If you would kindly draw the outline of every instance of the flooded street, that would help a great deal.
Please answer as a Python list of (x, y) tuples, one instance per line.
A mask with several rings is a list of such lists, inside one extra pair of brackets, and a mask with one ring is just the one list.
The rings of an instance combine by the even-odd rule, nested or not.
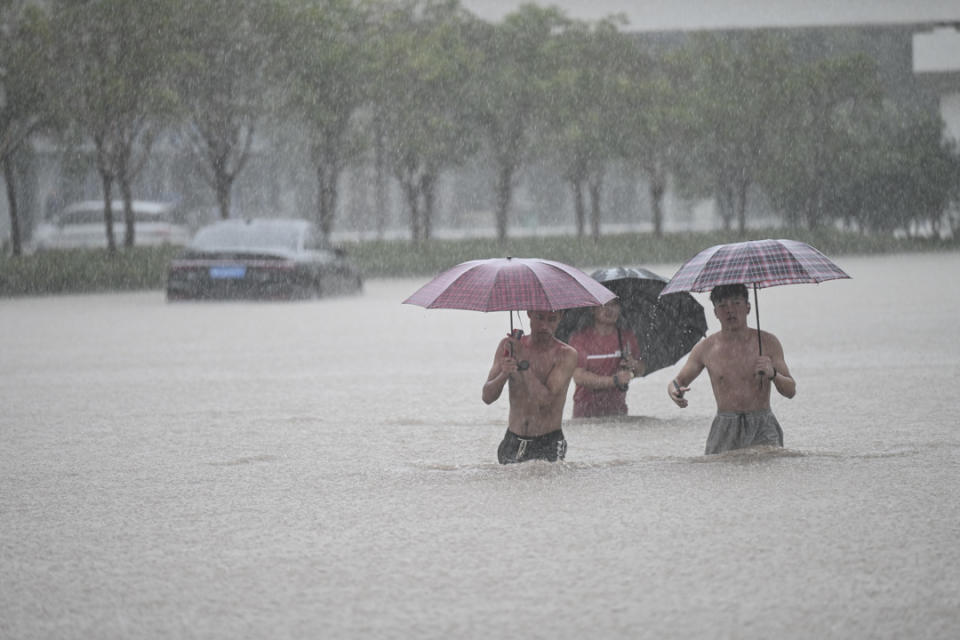
[[(509, 316), (404, 306), (399, 303), (428, 279), (369, 280), (361, 296), (296, 303), (166, 303), (161, 292), (0, 300), (0, 637), (7, 638), (691, 638), (947, 638), (960, 633), (960, 440), (956, 412), (960, 408), (959, 253), (834, 258), (854, 279), (760, 290), (760, 326), (778, 335), (799, 388), (793, 401), (775, 395), (772, 407), (784, 429), (785, 450), (702, 457), (714, 405), (705, 373), (692, 386), (689, 409), (676, 409), (664, 391), (680, 364), (632, 383), (625, 420), (566, 420), (567, 462), (498, 466), (495, 451), (506, 427), (507, 397), (487, 407), (479, 395)], [(669, 277), (680, 265), (641, 265)], [(711, 333), (719, 326), (707, 307)]]

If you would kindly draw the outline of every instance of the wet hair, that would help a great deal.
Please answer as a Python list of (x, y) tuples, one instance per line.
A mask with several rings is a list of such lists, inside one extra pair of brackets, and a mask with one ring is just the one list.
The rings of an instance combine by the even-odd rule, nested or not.
[(747, 288), (744, 284), (731, 284), (727, 285), (720, 285), (715, 287), (711, 290), (710, 297), (711, 302), (715, 305), (728, 298), (737, 297), (741, 297), (749, 303), (749, 296)]

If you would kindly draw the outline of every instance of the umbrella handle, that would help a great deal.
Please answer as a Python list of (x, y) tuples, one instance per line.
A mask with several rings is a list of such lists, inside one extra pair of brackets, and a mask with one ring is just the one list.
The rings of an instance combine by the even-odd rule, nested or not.
[[(762, 355), (762, 343), (760, 331), (759, 313), (758, 296), (758, 287), (756, 283), (754, 283), (754, 304), (758, 338), (758, 349), (759, 355)], [(764, 380), (761, 375), (758, 388), (762, 389)]]
[(758, 304), (758, 287), (756, 283), (754, 283), (754, 303), (756, 322), (756, 326), (758, 334), (758, 350), (760, 355), (762, 355), (762, 341), (760, 335), (759, 305)]
[[(509, 346), (509, 357), (515, 357), (513, 340), (520, 340), (524, 333), (522, 329), (515, 329), (511, 328)], [(528, 360), (518, 361), (518, 370), (523, 371), (528, 369), (530, 365)]]

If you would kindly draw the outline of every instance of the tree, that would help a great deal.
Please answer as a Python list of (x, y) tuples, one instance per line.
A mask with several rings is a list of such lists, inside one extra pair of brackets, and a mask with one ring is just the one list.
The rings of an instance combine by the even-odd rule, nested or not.
[(903, 113), (889, 104), (875, 134), (861, 141), (857, 175), (839, 185), (846, 209), (857, 222), (860, 230), (889, 233), (900, 229), (908, 236), (925, 227), (936, 237), (940, 236), (944, 215), (953, 197), (960, 171), (960, 161), (954, 144), (943, 139), (943, 123), (939, 116), (913, 112)]
[(315, 3), (305, 3), (279, 6), (271, 21), (277, 77), (284, 88), (279, 97), (283, 112), (302, 124), (317, 178), (317, 222), (324, 236), (328, 238), (332, 230), (337, 205), (339, 179), (348, 162), (360, 152), (360, 140), (355, 128), (355, 116), (364, 102), (366, 85), (365, 43), (369, 40), (365, 15), (348, 0), (322, 0)]
[(170, 21), (174, 7), (172, 0), (152, 0), (149, 4), (134, 0), (92, 0), (82, 3), (61, 2), (57, 11), (58, 33), (63, 34), (61, 54), (69, 73), (69, 80), (61, 95), (69, 105), (72, 122), (78, 133), (92, 139), (95, 147), (97, 168), (103, 186), (104, 212), (108, 251), (117, 250), (113, 227), (112, 194), (114, 183), (119, 186), (124, 204), (125, 235), (124, 246), (131, 247), (135, 244), (132, 183), (149, 158), (153, 145), (173, 111), (176, 99), (169, 86), (164, 60), (170, 38)]
[(623, 86), (625, 107), (623, 111), (622, 124), (621, 150), (626, 159), (641, 170), (647, 180), (654, 234), (659, 237), (663, 235), (663, 200), (667, 190), (669, 175), (678, 172), (686, 161), (685, 149), (693, 148), (696, 140), (693, 131), (694, 114), (684, 88), (689, 85), (690, 68), (680, 56), (666, 55), (656, 59), (646, 54), (638, 47), (634, 47), (630, 64), (631, 71)]
[(31, 136), (53, 121), (50, 100), (53, 86), (52, 37), (48, 16), (44, 10), (29, 3), (16, 0), (0, 0), (0, 166), (4, 178), (10, 221), (12, 254), (16, 256), (22, 255), (22, 235), (15, 177), (14, 158)]
[(871, 148), (879, 142), (876, 131), (880, 112), (882, 91), (875, 62), (858, 55), (817, 60), (802, 66), (789, 75), (783, 94), (791, 98), (778, 119), (780, 134), (771, 140), (771, 150), (761, 174), (761, 183), (774, 202), (794, 225), (802, 221), (810, 228), (816, 228), (845, 210), (850, 211), (849, 194), (844, 188), (863, 179), (866, 159), (876, 152), (883, 152), (885, 144)]
[(591, 235), (597, 239), (600, 234), (601, 200), (607, 165), (618, 154), (623, 103), (621, 85), (628, 81), (629, 70), (622, 66), (631, 43), (619, 32), (616, 20), (601, 20), (595, 24), (575, 23), (551, 42), (551, 54), (557, 57), (557, 70), (548, 82), (549, 124), (543, 137), (573, 194), (577, 235), (584, 236), (586, 217), (586, 197), (590, 202)]
[(497, 238), (502, 241), (506, 239), (509, 212), (518, 173), (525, 163), (530, 152), (533, 132), (543, 121), (541, 106), (544, 100), (544, 79), (550, 76), (550, 56), (546, 55), (546, 47), (554, 32), (567, 22), (556, 8), (544, 9), (528, 3), (510, 14), (500, 23), (484, 29), (482, 52), (483, 58), (471, 89), (475, 93), (471, 103), (494, 165), (495, 219)]
[(746, 228), (747, 201), (750, 190), (768, 161), (767, 152), (779, 131), (781, 116), (789, 106), (789, 95), (786, 90), (787, 70), (790, 66), (789, 50), (782, 38), (771, 32), (736, 33), (695, 35), (686, 54), (695, 69), (691, 94), (699, 121), (696, 126), (702, 170), (711, 177), (724, 227), (729, 229), (735, 217), (741, 236)]
[(177, 35), (181, 50), (176, 59), (177, 83), (180, 105), (185, 117), (185, 139), (202, 177), (214, 192), (222, 220), (230, 217), (232, 186), (248, 162), (258, 126), (265, 116), (268, 91), (265, 74), (270, 56), (268, 43), (261, 30), (260, 3), (255, 0), (184, 0), (177, 19)]
[(478, 56), (470, 45), (474, 40), (475, 19), (463, 10), (456, 0), (411, 0), (389, 7), (384, 16), (378, 41), (373, 81), (377, 88), (372, 95), (384, 140), (384, 153), (407, 201), (413, 242), (419, 244), (431, 237), (437, 184), (442, 170), (460, 163), (476, 149), (476, 139), (467, 116), (467, 81), (476, 71)]

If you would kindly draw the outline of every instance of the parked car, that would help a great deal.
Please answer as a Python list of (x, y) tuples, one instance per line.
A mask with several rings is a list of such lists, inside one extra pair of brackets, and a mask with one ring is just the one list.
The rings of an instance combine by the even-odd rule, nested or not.
[[(104, 202), (100, 200), (89, 200), (74, 203), (69, 205), (46, 222), (38, 226), (34, 233), (33, 247), (37, 250), (46, 250), (84, 248), (102, 248), (107, 246), (106, 228), (104, 217)], [(177, 211), (174, 204), (161, 202), (134, 200), (132, 204), (134, 219), (134, 241), (136, 246), (175, 245), (185, 245), (190, 241), (191, 232), (187, 226), (177, 221)], [(114, 236), (117, 244), (122, 244), (125, 232), (124, 209), (122, 200), (116, 200), (112, 202)]]
[(225, 220), (201, 228), (182, 255), (172, 260), (168, 270), (167, 300), (252, 298), (295, 299), (354, 292), (362, 290), (362, 275), (348, 260), (343, 250), (329, 245), (314, 225), (307, 220), (258, 218)]

